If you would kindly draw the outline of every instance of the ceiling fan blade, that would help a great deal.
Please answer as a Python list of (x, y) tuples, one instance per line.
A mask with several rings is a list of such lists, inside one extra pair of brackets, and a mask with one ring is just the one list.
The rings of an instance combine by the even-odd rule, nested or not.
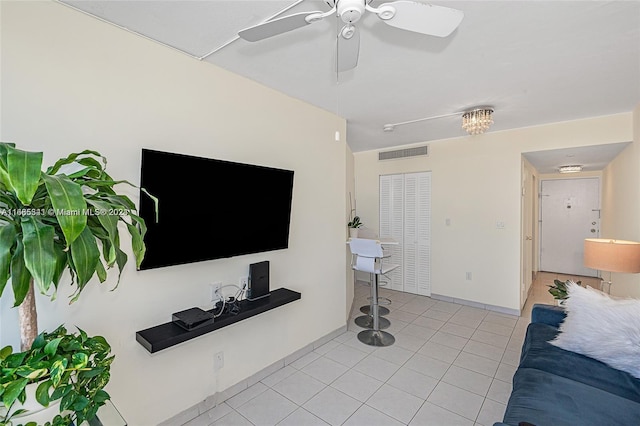
[[(394, 2), (384, 3), (378, 9), (392, 12), (387, 14), (381, 13), (377, 15), (387, 24), (398, 28), (423, 34), (441, 37), (447, 37), (459, 26), (465, 14), (460, 10), (418, 2), (403, 0)], [(391, 8), (396, 10), (394, 15)]]
[(315, 22), (320, 19), (308, 19), (306, 18), (312, 15), (316, 15), (315, 18), (316, 18), (323, 13), (315, 10), (311, 12), (304, 12), (290, 15), (279, 18), (241, 30), (238, 34), (240, 37), (248, 41), (253, 42), (261, 40), (280, 34), (300, 28)]
[(356, 27), (352, 25), (345, 25), (337, 36), (337, 55), (336, 59), (337, 63), (337, 71), (340, 72), (346, 71), (356, 67), (358, 62), (360, 42), (360, 34)]

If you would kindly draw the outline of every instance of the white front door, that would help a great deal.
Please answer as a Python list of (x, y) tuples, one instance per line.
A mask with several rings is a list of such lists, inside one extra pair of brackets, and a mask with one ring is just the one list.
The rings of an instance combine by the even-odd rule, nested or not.
[(584, 267), (583, 262), (584, 248), (584, 239), (599, 237), (600, 197), (600, 183), (599, 178), (577, 178), (575, 179), (557, 179), (541, 181), (541, 215), (540, 229), (541, 235), (540, 248), (540, 267), (542, 271), (562, 273), (571, 275), (594, 276), (594, 270)]

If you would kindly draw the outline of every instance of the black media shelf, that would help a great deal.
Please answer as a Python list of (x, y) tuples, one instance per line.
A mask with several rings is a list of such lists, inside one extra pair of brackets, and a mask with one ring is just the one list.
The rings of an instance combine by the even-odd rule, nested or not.
[(226, 314), (214, 319), (214, 322), (192, 330), (186, 330), (171, 322), (152, 327), (141, 331), (136, 332), (136, 340), (146, 349), (152, 353), (165, 349), (246, 319), (300, 299), (302, 294), (285, 288), (282, 288), (271, 291), (269, 296), (253, 301), (243, 300), (239, 302), (240, 312), (236, 315)]

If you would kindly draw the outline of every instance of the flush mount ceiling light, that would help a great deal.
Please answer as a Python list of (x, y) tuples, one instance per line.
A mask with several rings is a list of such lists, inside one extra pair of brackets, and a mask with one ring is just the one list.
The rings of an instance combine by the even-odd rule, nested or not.
[(492, 116), (494, 111), (492, 108), (482, 107), (467, 111), (462, 116), (462, 127), (471, 135), (476, 135), (484, 133), (489, 129), (490, 125), (494, 123)]
[(424, 118), (408, 121), (398, 123), (386, 124), (382, 127), (384, 132), (393, 132), (397, 126), (415, 123), (418, 122), (454, 116), (462, 116), (462, 127), (471, 135), (481, 134), (488, 130), (489, 126), (494, 123), (492, 118), (494, 110), (492, 107), (477, 107), (470, 110), (448, 114)]
[(583, 167), (582, 165), (566, 165), (558, 168), (559, 173), (572, 173), (581, 172)]

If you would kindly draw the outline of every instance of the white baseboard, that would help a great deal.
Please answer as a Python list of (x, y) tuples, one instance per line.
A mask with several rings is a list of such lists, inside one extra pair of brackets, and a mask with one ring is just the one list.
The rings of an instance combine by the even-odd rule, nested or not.
[(431, 294), (431, 298), (443, 301), (460, 304), (464, 305), (492, 311), (500, 313), (509, 315), (520, 316), (520, 310), (507, 308), (493, 305), (479, 303), (479, 302), (470, 301), (463, 299), (456, 298), (435, 294)]

